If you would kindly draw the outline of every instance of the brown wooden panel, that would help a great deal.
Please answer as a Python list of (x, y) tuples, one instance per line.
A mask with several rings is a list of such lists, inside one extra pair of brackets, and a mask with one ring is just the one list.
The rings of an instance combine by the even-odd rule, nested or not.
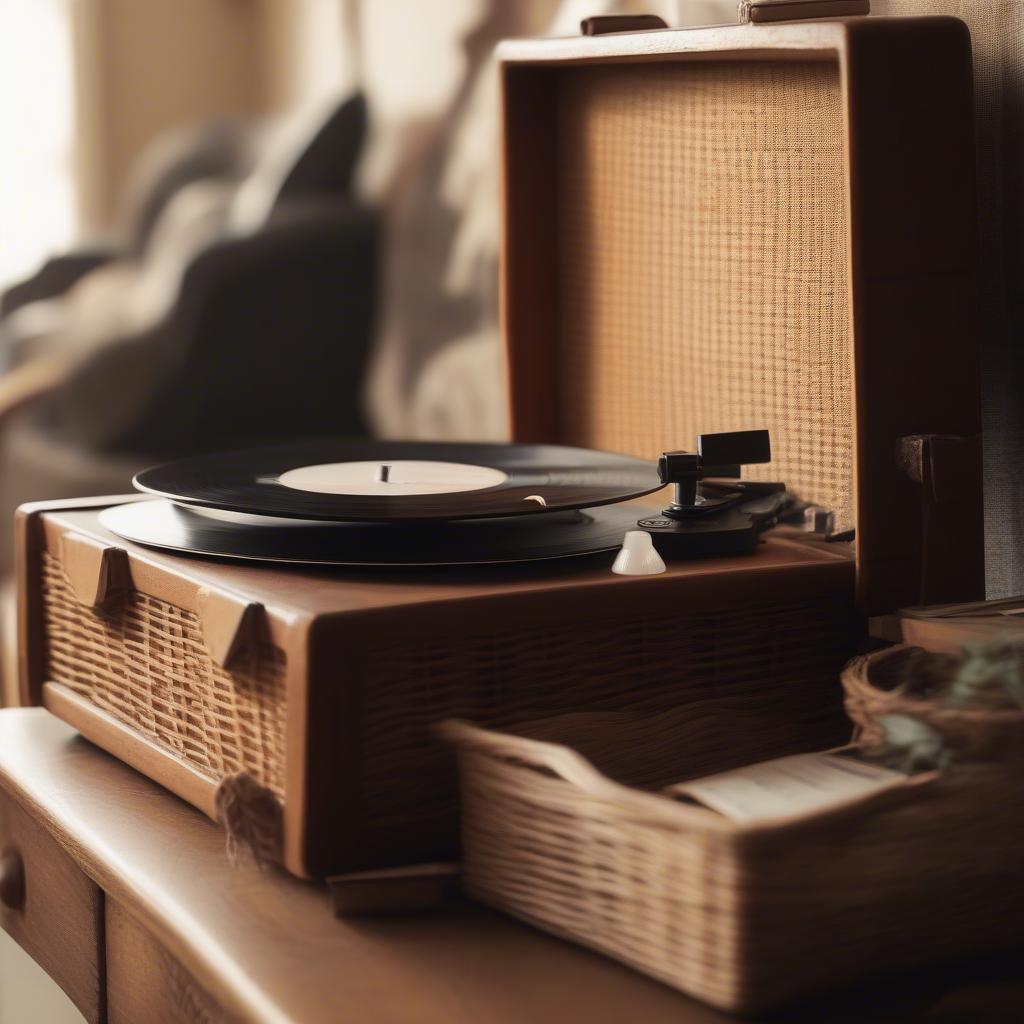
[(6, 791), (0, 790), (0, 924), (67, 994), (89, 1022), (103, 1021), (103, 937), (101, 892), (51, 836)]
[(107, 900), (106, 907), (108, 1024), (138, 1024), (144, 1020), (148, 1024), (212, 1024), (240, 1019), (226, 1014), (209, 993), (204, 990), (169, 952), (141, 926), (121, 904), (114, 900)]
[[(908, 480), (895, 454), (904, 435), (933, 434), (980, 438), (981, 420), (976, 297), (977, 225), (976, 221), (971, 46), (967, 26), (953, 18), (906, 19), (867, 19), (850, 25), (846, 62), (849, 104), (852, 248), (857, 406), (858, 586), (859, 601), (869, 614), (882, 614), (902, 605), (979, 599), (984, 593), (981, 448), (959, 468), (958, 495), (934, 504), (931, 526), (924, 521), (921, 488)], [(955, 539), (928, 568), (929, 590), (922, 592), (922, 560), (931, 527)]]
[(504, 338), (522, 339), (522, 344), (505, 344), (506, 367), (513, 399), (510, 409), (513, 437), (521, 442), (549, 441), (558, 434), (557, 356), (558, 283), (557, 278), (557, 195), (553, 185), (556, 174), (557, 138), (557, 107), (550, 101), (557, 82), (557, 72), (509, 67), (503, 71), (503, 231), (501, 311)]

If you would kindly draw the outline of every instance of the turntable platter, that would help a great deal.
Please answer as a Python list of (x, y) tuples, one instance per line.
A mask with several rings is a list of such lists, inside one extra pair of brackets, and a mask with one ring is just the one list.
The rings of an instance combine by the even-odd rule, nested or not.
[(189, 458), (143, 471), (134, 480), (137, 489), (181, 503), (255, 515), (339, 522), (392, 523), (396, 521), (445, 520), (532, 515), (611, 504), (647, 494), (662, 487), (653, 463), (622, 455), (560, 446), (511, 444), (349, 441), (332, 440)]
[(427, 566), (514, 563), (578, 556), (613, 550), (620, 545), (625, 531), (636, 527), (637, 510), (628, 506), (611, 506), (583, 512), (566, 511), (542, 512), (530, 517), (434, 522), (379, 523), (306, 521), (195, 509), (164, 500), (145, 500), (109, 507), (99, 515), (102, 525), (124, 539), (148, 546), (200, 556), (327, 566)]

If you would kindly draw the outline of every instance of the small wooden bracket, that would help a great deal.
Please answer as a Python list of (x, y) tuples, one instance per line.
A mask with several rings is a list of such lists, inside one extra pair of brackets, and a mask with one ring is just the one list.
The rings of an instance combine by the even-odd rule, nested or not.
[(230, 668), (237, 658), (246, 652), (254, 651), (265, 641), (267, 633), (266, 611), (263, 605), (229, 593), (203, 588), (199, 594), (200, 609), (199, 614), (205, 647), (215, 663), (225, 669)]
[(459, 865), (452, 863), (428, 863), (395, 868), (373, 870), (330, 877), (326, 882), (331, 892), (335, 917), (397, 913), (438, 909), (458, 891)]
[(868, 636), (874, 639), (882, 640), (889, 643), (903, 643), (902, 618), (898, 615), (885, 615), (868, 618)]
[(899, 439), (896, 460), (909, 478), (921, 485), (921, 577), (918, 604), (952, 603), (984, 597), (984, 566), (982, 508), (981, 436), (961, 437), (951, 435), (911, 435)]
[(641, 15), (614, 15), (594, 16), (583, 19), (580, 24), (581, 34), (585, 36), (595, 36), (614, 33), (659, 30), (668, 28), (667, 24), (660, 16), (639, 14)]
[(108, 606), (128, 592), (132, 586), (127, 552), (123, 549), (86, 536), (66, 532), (60, 539), (60, 558), (77, 600), (85, 606), (96, 609)]
[(869, 15), (870, 11), (870, 0), (739, 0), (739, 20), (743, 23), (764, 24), (784, 21), (811, 20), (826, 18)]
[(900, 439), (897, 460), (910, 479), (923, 485), (928, 499), (935, 502), (943, 502), (964, 497), (964, 492), (974, 486), (981, 457), (981, 442), (979, 437), (967, 438), (950, 435), (911, 435)]

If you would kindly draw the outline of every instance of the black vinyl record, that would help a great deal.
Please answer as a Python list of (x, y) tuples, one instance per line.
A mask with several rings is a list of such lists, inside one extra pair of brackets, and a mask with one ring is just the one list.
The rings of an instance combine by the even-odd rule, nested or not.
[(377, 567), (462, 565), (524, 562), (584, 555), (617, 549), (626, 530), (636, 529), (637, 507), (613, 506), (588, 511), (543, 512), (533, 516), (462, 521), (383, 523), (300, 521), (191, 508), (164, 500), (144, 500), (106, 508), (100, 515), (101, 524), (125, 540), (176, 552), (223, 558), (326, 566)]
[(623, 501), (652, 492), (662, 486), (654, 463), (616, 454), (548, 445), (329, 440), (190, 458), (146, 470), (134, 478), (139, 490), (187, 504), (254, 515), (340, 522), (377, 522), (505, 517), (593, 507)]

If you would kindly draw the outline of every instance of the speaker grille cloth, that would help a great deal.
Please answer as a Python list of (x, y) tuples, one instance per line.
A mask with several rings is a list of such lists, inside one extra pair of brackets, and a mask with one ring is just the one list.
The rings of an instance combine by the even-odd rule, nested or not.
[(653, 458), (666, 448), (692, 449), (696, 433), (766, 427), (772, 431), (774, 463), (745, 472), (752, 479), (782, 479), (803, 498), (834, 509), (841, 529), (854, 523), (854, 447), (851, 321), (849, 317), (844, 126), (838, 70), (833, 64), (810, 62), (730, 62), (613, 66), (566, 71), (559, 94), (559, 223), (561, 436), (568, 442)]

